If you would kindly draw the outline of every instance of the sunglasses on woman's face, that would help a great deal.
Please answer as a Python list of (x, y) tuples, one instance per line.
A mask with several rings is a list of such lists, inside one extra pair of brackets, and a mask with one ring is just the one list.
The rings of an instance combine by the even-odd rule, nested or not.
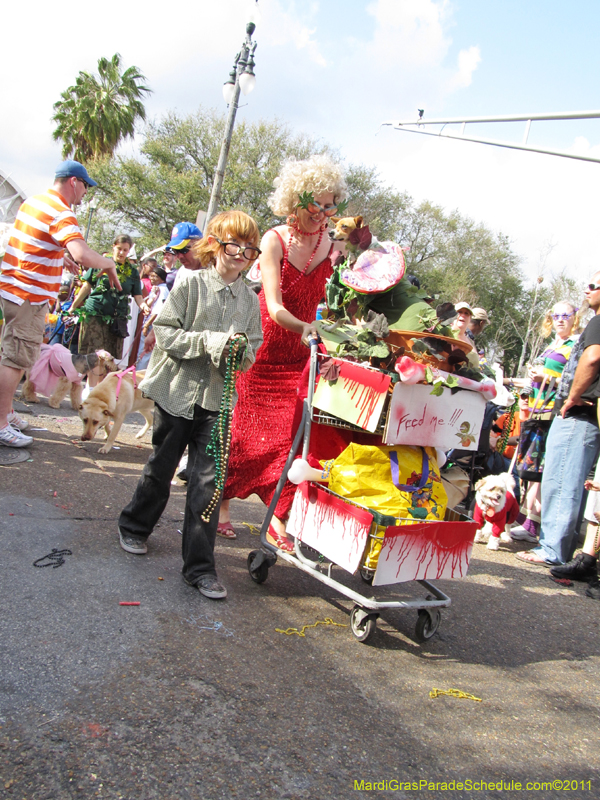
[(588, 290), (591, 291), (596, 291), (600, 290), (600, 284), (598, 284), (590, 283), (587, 287)]
[(325, 216), (330, 217), (336, 214), (338, 208), (337, 204), (335, 205), (329, 205), (323, 206), (314, 201), (307, 204), (307, 209), (310, 214), (316, 214), (322, 212)]
[(555, 321), (563, 320), (565, 321), (572, 317), (574, 312), (569, 312), (571, 313), (553, 314), (552, 315), (552, 319)]

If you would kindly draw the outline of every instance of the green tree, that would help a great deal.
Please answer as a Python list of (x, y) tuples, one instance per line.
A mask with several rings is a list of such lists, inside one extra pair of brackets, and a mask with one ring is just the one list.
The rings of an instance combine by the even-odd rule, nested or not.
[[(225, 116), (210, 110), (201, 109), (196, 113), (183, 118), (172, 112), (160, 121), (147, 126), (145, 139), (140, 148), (140, 157), (109, 157), (96, 161), (93, 175), (100, 185), (97, 191), (106, 231), (127, 230), (139, 238), (142, 249), (148, 250), (168, 242), (173, 225), (183, 220), (195, 221), (199, 209), (207, 209), (225, 126)], [(267, 204), (275, 179), (284, 158), (302, 158), (328, 149), (304, 135), (295, 135), (280, 120), (238, 123), (234, 130), (220, 207), (241, 209), (253, 216), (263, 232), (277, 222)], [(94, 242), (100, 228), (94, 225)]]
[(81, 70), (74, 84), (61, 94), (61, 100), (54, 104), (54, 114), (51, 120), (57, 124), (53, 136), (54, 140), (63, 140), (63, 158), (74, 158), (84, 163), (95, 157), (112, 155), (121, 141), (134, 135), (136, 122), (147, 118), (142, 98), (152, 91), (144, 85), (145, 77), (134, 65), (122, 72), (121, 55), (115, 54), (112, 59), (100, 58), (98, 62), (98, 76)]

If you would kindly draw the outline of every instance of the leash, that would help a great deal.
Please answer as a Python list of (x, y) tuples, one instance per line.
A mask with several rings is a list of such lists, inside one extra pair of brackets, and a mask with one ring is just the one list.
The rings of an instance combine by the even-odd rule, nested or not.
[(132, 373), (134, 390), (137, 389), (136, 370), (136, 366), (132, 364), (132, 366), (124, 370), (115, 373), (118, 379), (117, 383), (116, 392), (115, 394), (117, 401), (119, 396), (122, 380), (123, 377), (129, 373)]

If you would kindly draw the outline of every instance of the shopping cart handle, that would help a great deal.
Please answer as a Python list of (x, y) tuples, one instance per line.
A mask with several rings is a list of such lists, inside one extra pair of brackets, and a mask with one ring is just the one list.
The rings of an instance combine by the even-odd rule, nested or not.
[(312, 334), (308, 339), (308, 344), (311, 349), (312, 352), (313, 348), (317, 348), (321, 340), (318, 334)]

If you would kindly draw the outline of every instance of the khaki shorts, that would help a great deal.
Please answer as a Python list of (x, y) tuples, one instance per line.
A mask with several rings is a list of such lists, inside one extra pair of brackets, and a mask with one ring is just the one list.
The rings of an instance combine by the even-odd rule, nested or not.
[(17, 369), (30, 369), (38, 359), (43, 339), (46, 315), (48, 308), (48, 302), (37, 305), (31, 305), (29, 301), (25, 301), (20, 305), (0, 297), (4, 318), (0, 349), (0, 364)]

